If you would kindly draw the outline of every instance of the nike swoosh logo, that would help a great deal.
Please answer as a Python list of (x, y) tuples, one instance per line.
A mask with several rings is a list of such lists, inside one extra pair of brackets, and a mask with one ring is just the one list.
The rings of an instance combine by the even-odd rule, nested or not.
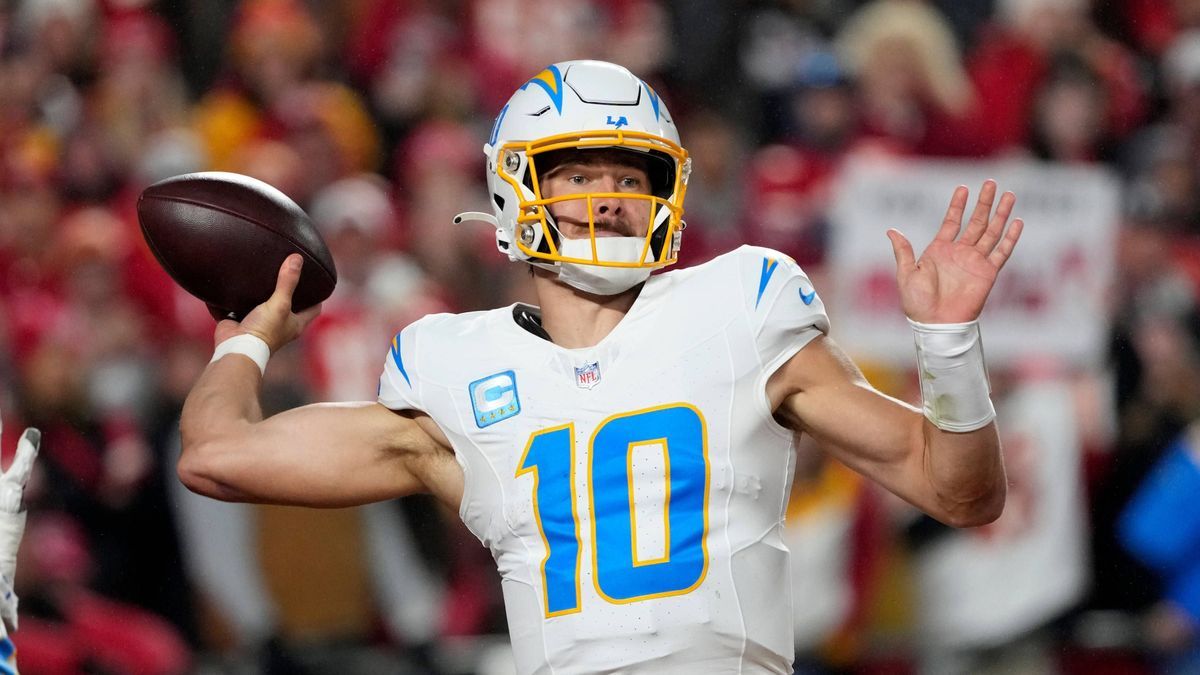
[(771, 277), (778, 266), (778, 261), (774, 259), (764, 258), (762, 262), (762, 267), (760, 275), (760, 280), (756, 299), (755, 308), (758, 307), (762, 297)]
[(802, 288), (799, 289), (800, 298), (805, 305), (810, 305), (816, 296), (815, 288), (806, 294)]

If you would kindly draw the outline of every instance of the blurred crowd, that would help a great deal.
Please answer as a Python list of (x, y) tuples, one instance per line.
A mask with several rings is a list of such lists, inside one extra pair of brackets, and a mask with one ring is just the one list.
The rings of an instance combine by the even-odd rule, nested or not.
[[(178, 409), (211, 354), (212, 318), (164, 274), (143, 242), (136, 218), (136, 197), (155, 180), (197, 170), (230, 170), (266, 180), (306, 207), (333, 252), (340, 276), (337, 290), (303, 340), (275, 357), (263, 383), (268, 412), (312, 401), (372, 399), (391, 334), (428, 312), (473, 310), (533, 299), (527, 275), (495, 251), (494, 233), (480, 225), (451, 225), (460, 210), (489, 210), (481, 148), (496, 111), (518, 85), (549, 63), (578, 57), (616, 60), (644, 78), (669, 102), (694, 163), (681, 265), (695, 264), (744, 242), (782, 249), (821, 279), (830, 235), (830, 206), (841, 166), (856, 157), (1002, 159), (1109, 167), (1124, 185), (1110, 316), (1111, 351), (1105, 369), (1047, 383), (1036, 375), (993, 373), (995, 397), (1032, 440), (1005, 444), (1011, 474), (1042, 465), (1042, 449), (1060, 459), (1046, 482), (1069, 487), (1045, 514), (1010, 489), (1009, 532), (947, 533), (805, 448), (789, 518), (795, 543), (799, 672), (1032, 672), (1111, 673), (1200, 672), (1200, 530), (1194, 496), (1199, 493), (1200, 410), (1200, 0), (344, 0), (0, 0), (0, 414), (6, 427), (43, 429), (42, 461), (28, 494), (32, 511), (19, 569), (21, 668), (28, 673), (330, 672), (504, 672), (504, 614), (491, 557), (450, 514), (423, 497), (338, 512), (220, 504), (189, 495), (174, 478)], [(1081, 553), (1021, 551), (1019, 531), (1065, 513), (1062, 526), (1084, 543)], [(1022, 563), (1054, 591), (1000, 625), (969, 630), (1018, 591)], [(988, 576), (940, 560), (989, 539), (1008, 542), (1013, 565)], [(912, 399), (906, 373), (868, 372), (877, 387)], [(957, 619), (933, 610), (982, 590)]]

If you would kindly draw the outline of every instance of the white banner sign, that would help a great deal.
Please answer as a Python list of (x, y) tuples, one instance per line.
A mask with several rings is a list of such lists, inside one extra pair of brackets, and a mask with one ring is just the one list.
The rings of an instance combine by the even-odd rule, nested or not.
[(982, 316), (985, 349), (990, 366), (1007, 366), (1027, 357), (1052, 356), (1078, 366), (1098, 365), (1104, 358), (1121, 187), (1114, 174), (1101, 168), (1056, 166), (1029, 162), (930, 162), (906, 159), (853, 162), (842, 172), (832, 215), (830, 265), (832, 287), (824, 293), (837, 342), (854, 356), (907, 367), (914, 362), (912, 339), (899, 304), (893, 254), (885, 231), (895, 226), (911, 241), (918, 256), (936, 234), (955, 186), (965, 183), (971, 190), (968, 218), (983, 180), (996, 178), (1001, 191), (1011, 190), (1018, 196), (1014, 216), (1025, 220), (1025, 229), (1017, 249), (1001, 273)]

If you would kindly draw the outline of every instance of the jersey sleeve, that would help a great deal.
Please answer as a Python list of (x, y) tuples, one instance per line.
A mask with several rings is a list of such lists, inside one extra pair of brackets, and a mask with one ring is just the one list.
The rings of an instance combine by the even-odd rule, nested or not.
[(790, 257), (770, 249), (755, 247), (744, 247), (739, 250), (746, 306), (760, 361), (768, 371), (773, 371), (815, 338), (829, 332), (829, 323), (822, 301), (808, 277)]
[(417, 354), (420, 320), (404, 328), (393, 337), (385, 359), (379, 383), (378, 402), (392, 410), (422, 410), (419, 393), (418, 373), (416, 367), (418, 362)]

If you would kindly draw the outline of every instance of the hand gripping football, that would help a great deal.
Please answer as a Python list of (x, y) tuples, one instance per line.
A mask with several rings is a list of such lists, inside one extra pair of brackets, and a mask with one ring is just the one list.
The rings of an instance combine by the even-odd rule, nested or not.
[(176, 176), (155, 183), (142, 192), (137, 207), (139, 222), (148, 246), (164, 269), (185, 291), (205, 302), (214, 318), (240, 320), (256, 306), (269, 298), (274, 290), (279, 268), (288, 255), (299, 252), (305, 258), (300, 279), (294, 294), (292, 310), (298, 313), (327, 299), (338, 280), (333, 258), (310, 218), (294, 201), (272, 186), (248, 176), (223, 172), (202, 172)]

